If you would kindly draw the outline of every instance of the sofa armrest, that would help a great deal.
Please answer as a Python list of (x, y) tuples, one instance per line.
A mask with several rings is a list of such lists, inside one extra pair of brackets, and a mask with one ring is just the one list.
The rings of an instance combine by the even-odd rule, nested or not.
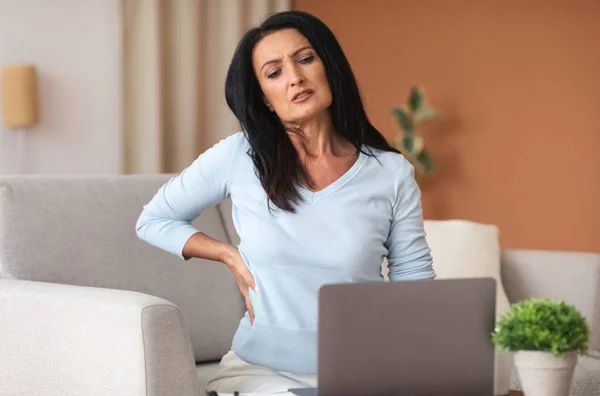
[(178, 307), (165, 300), (141, 293), (126, 291), (17, 280), (0, 279), (0, 394), (16, 396), (34, 395), (141, 396), (197, 395), (197, 380), (194, 360), (184, 318)]
[(533, 297), (549, 297), (563, 300), (575, 306), (587, 320), (591, 328), (590, 349), (600, 350), (600, 254), (590, 253), (508, 249), (501, 252), (501, 269), (504, 288), (510, 301), (514, 302)]

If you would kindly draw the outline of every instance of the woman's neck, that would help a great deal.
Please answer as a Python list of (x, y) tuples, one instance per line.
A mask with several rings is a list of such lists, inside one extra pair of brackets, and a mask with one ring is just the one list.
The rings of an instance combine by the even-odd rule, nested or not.
[(301, 158), (316, 158), (324, 156), (343, 156), (348, 155), (348, 145), (352, 146), (351, 149), (355, 148), (341, 137), (334, 129), (331, 117), (328, 113), (300, 125), (293, 126), (299, 132), (287, 132), (290, 138)]

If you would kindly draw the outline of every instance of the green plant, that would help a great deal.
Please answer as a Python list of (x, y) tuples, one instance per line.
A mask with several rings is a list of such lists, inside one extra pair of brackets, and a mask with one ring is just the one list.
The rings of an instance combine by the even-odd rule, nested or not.
[(425, 98), (422, 89), (417, 86), (412, 86), (406, 105), (392, 109), (392, 113), (395, 117), (396, 121), (402, 132), (390, 144), (400, 151), (415, 167), (416, 171), (423, 174), (432, 174), (435, 169), (433, 160), (428, 151), (424, 146), (423, 138), (417, 134), (416, 127), (418, 125), (434, 119), (439, 116), (438, 110), (425, 104)]
[(498, 346), (500, 350), (513, 352), (522, 350), (552, 352), (555, 356), (560, 357), (573, 350), (577, 350), (582, 354), (587, 352), (589, 339), (589, 327), (585, 320), (576, 308), (561, 301), (548, 298), (541, 299), (533, 298), (515, 303), (507, 313), (501, 317), (496, 328), (492, 333), (492, 342)]

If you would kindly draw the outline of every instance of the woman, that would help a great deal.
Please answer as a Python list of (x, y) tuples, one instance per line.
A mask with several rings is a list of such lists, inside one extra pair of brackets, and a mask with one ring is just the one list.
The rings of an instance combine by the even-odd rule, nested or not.
[[(297, 10), (272, 15), (262, 25), (247, 32), (235, 52), (226, 79), (226, 100), (245, 130), (223, 140), (205, 152), (178, 176), (166, 183), (146, 206), (137, 223), (138, 236), (151, 244), (187, 259), (194, 257), (222, 262), (230, 269), (246, 302), (247, 310), (234, 337), (231, 351), (222, 358), (219, 371), (206, 389), (220, 392), (283, 392), (290, 388), (316, 386), (317, 352), (317, 303), (319, 286), (328, 283), (382, 281), (381, 264), (384, 257), (388, 258), (390, 280), (431, 279), (435, 277), (429, 247), (425, 239), (419, 190), (414, 179), (414, 169), (368, 121), (350, 65), (332, 32), (314, 16)], [(194, 228), (191, 223), (201, 212), (228, 197), (232, 199), (234, 224), (242, 242), (237, 247), (215, 240)]]

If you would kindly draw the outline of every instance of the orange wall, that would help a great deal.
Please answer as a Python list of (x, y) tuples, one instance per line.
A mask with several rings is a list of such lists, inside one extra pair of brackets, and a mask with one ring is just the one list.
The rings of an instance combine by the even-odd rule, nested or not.
[(422, 184), (425, 217), (439, 219), (458, 218), (499, 225), (502, 247), (571, 250), (600, 252), (600, 73), (600, 1), (475, 1), (295, 0), (295, 8), (313, 13), (332, 28), (350, 60), (362, 90), (371, 119), (377, 128), (390, 139), (397, 131), (389, 114), (391, 108), (404, 102), (411, 84), (422, 84), (431, 103), (444, 113), (444, 118), (424, 128), (424, 137), (440, 170), (437, 176)]

